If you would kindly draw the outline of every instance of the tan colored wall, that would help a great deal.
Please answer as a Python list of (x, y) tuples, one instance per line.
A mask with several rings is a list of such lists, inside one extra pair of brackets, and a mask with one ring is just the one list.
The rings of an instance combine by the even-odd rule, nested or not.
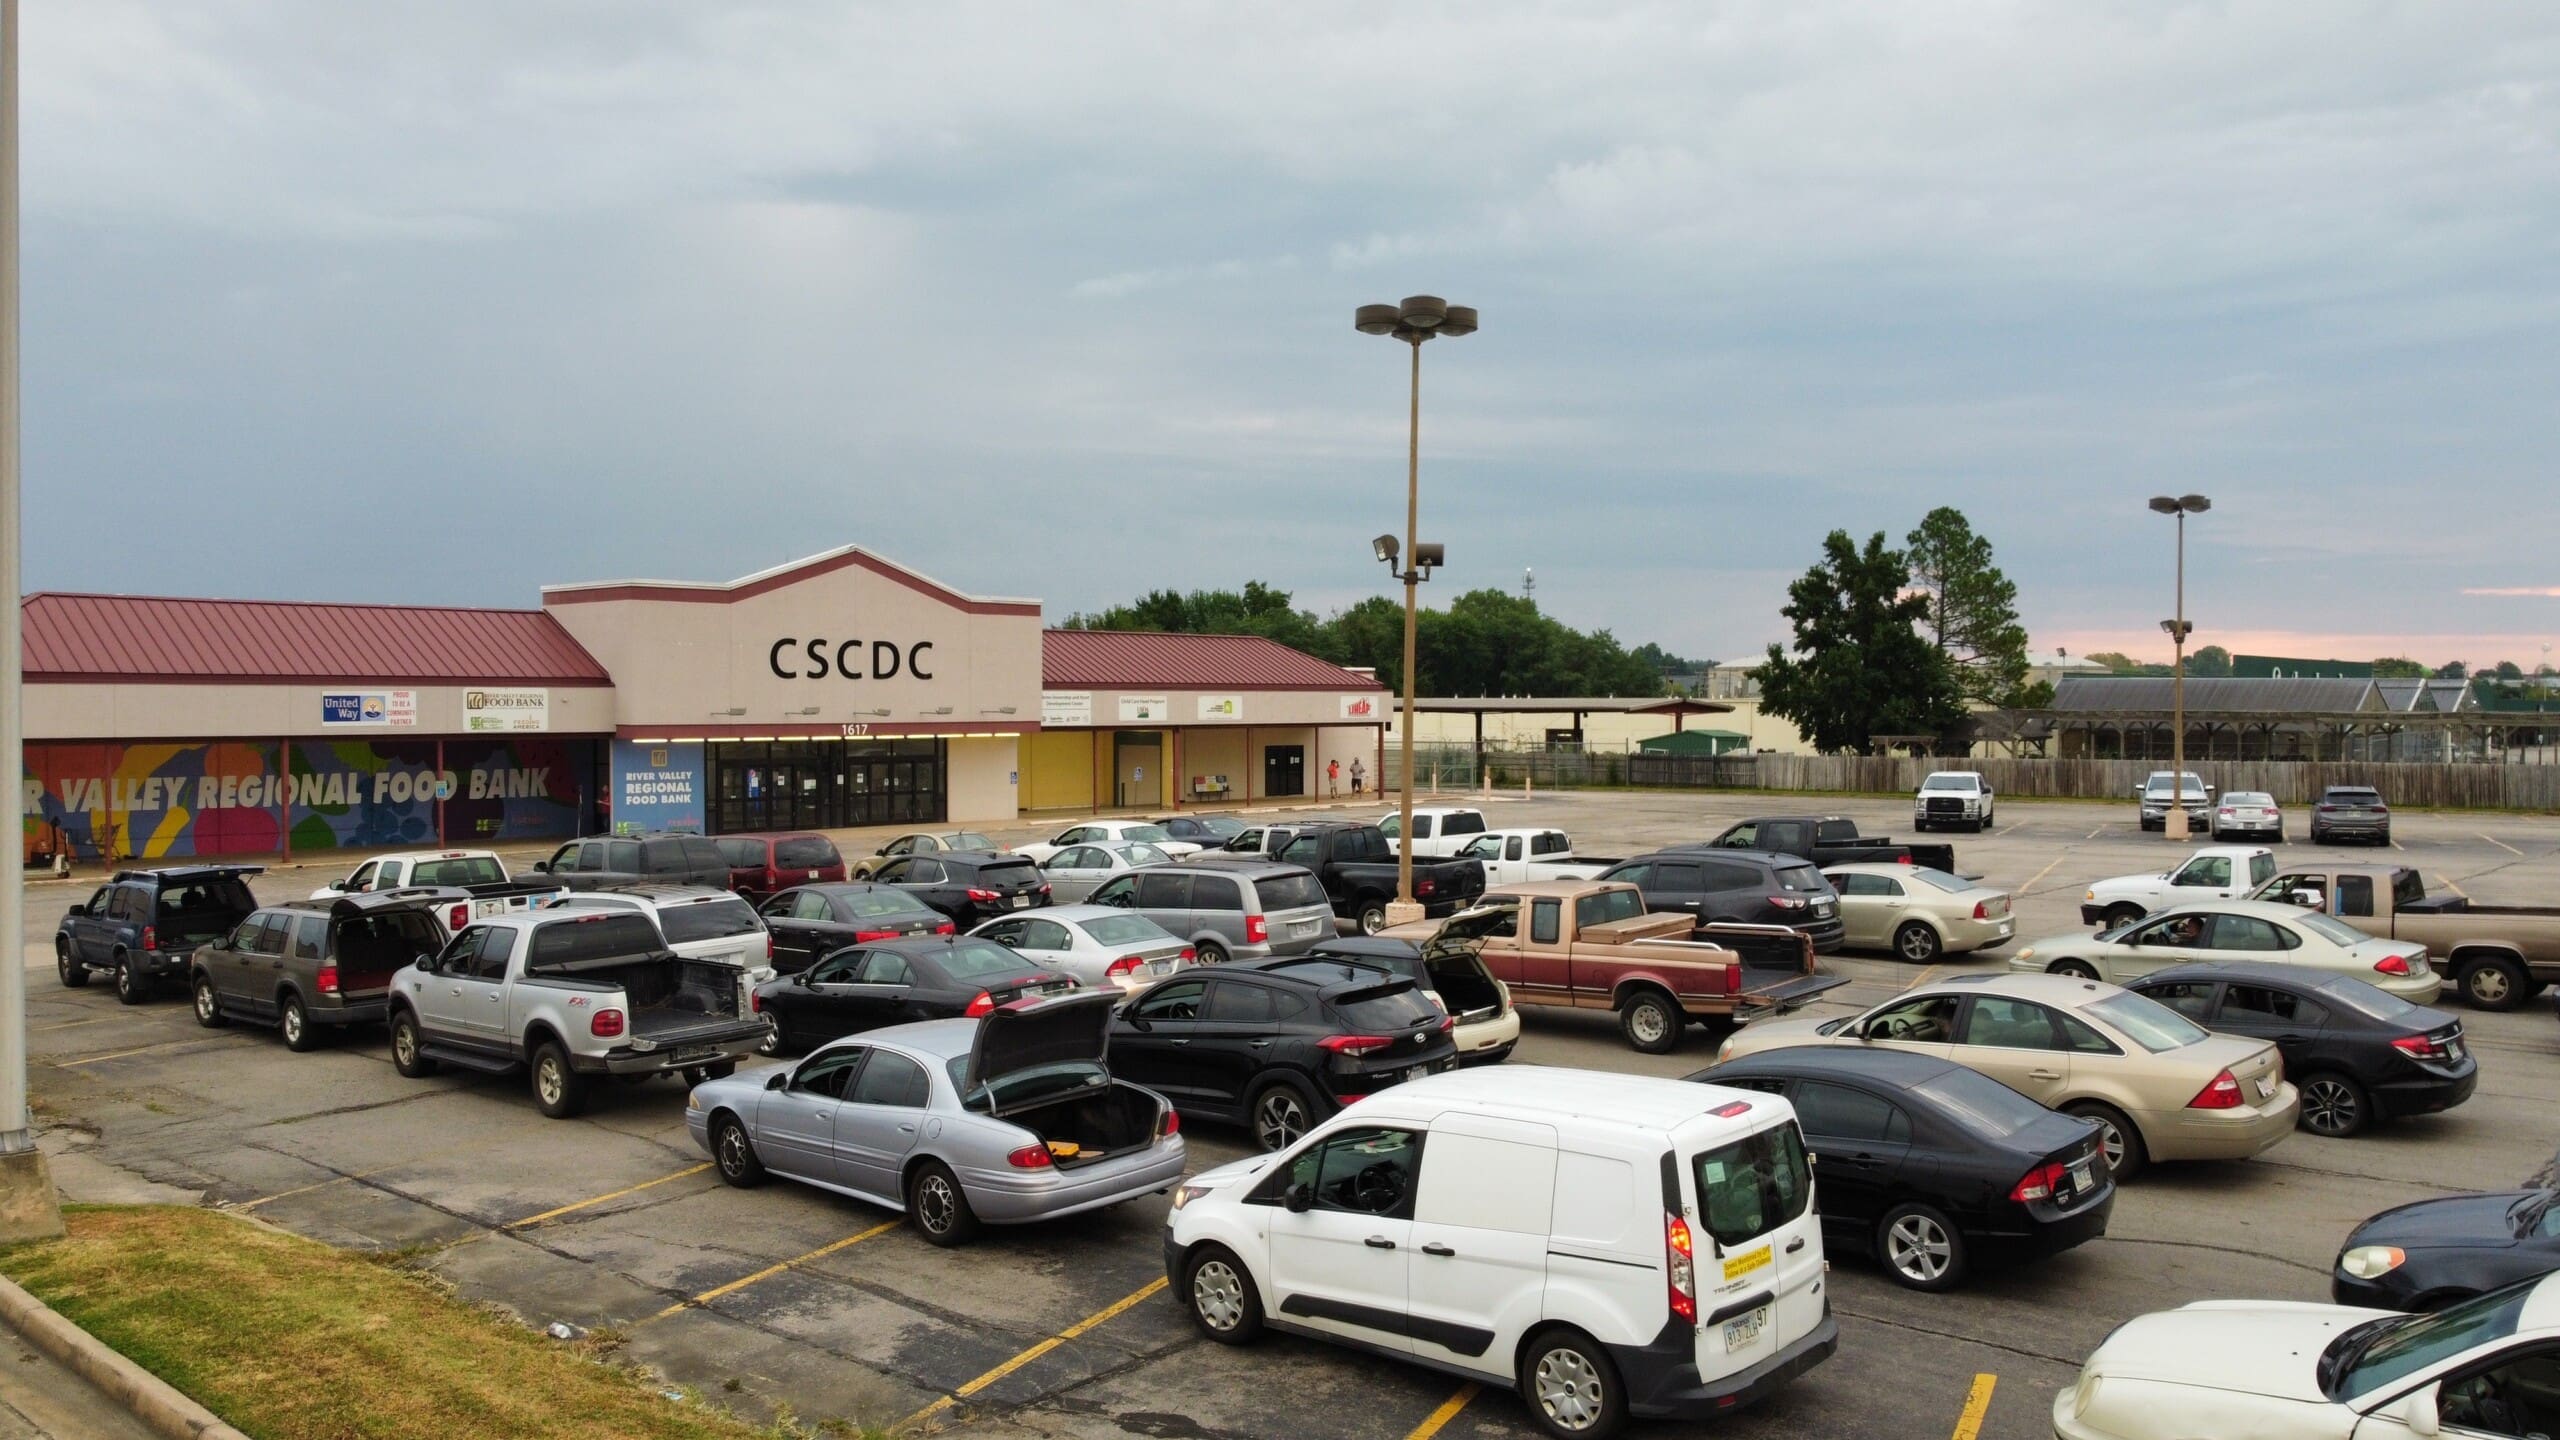
[(1231, 789), (1225, 797), (1202, 800), (1196, 803), (1212, 806), (1227, 803), (1241, 803), (1246, 792), (1246, 752), (1242, 727), (1193, 727), (1182, 732), (1182, 758), (1177, 779), (1183, 803), (1193, 803), (1190, 787), (1192, 776), (1206, 777), (1222, 774), (1227, 775)]
[(1017, 817), (1019, 754), (1015, 739), (1009, 736), (996, 739), (955, 739), (947, 742), (947, 801), (949, 822), (956, 825), (976, 823), (1010, 823)]
[[(27, 733), (30, 739), (124, 740), (161, 738), (254, 739), (323, 736), (392, 740), (464, 733), (463, 698), (468, 686), (404, 687), (351, 682), (343, 685), (77, 684), (38, 682), (24, 686)], [(416, 726), (322, 726), (320, 700), (324, 693), (372, 692), (408, 688), (417, 695), (418, 715)], [(549, 734), (597, 734), (613, 730), (614, 690), (608, 687), (551, 687), (548, 691)], [(487, 687), (528, 690), (534, 686)]]

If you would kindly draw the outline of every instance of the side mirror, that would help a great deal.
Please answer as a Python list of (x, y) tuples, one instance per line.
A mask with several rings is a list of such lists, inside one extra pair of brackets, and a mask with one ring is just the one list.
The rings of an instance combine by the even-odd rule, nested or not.
[(1303, 1213), (1311, 1209), (1315, 1196), (1314, 1187), (1309, 1183), (1301, 1182), (1290, 1186), (1282, 1193), (1283, 1207), (1292, 1213)]
[(790, 1071), (783, 1069), (778, 1069), (766, 1079), (764, 1088), (769, 1091), (777, 1091), (781, 1089), (787, 1084)]
[(2423, 1437), (2433, 1437), (2442, 1433), (2436, 1386), (2430, 1385), (2413, 1392), (2404, 1399), (2400, 1407), (2402, 1420), (2413, 1434)]
[(795, 983), (803, 987), (807, 987), (814, 983), (811, 977), (813, 972), (809, 970), (803, 970), (795, 976)]
[(547, 874), (551, 872), (551, 862), (547, 860), (533, 862), (530, 868), (534, 871)]
[(76, 902), (67, 907), (66, 917), (86, 917), (89, 913), (88, 908), (85, 902)]
[(2308, 908), (2319, 908), (2322, 903), (2321, 898), (2316, 892), (2305, 890), (2296, 890), (2289, 893), (2288, 898), (2292, 904)]

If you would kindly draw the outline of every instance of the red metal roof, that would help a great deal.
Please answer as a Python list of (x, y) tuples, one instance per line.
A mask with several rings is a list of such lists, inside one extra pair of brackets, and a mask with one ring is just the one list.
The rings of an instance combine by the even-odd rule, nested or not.
[(1064, 630), (1043, 632), (1043, 684), (1045, 688), (1166, 689), (1224, 691), (1289, 690), (1372, 691), (1384, 688), (1372, 677), (1356, 673), (1258, 636)]
[(612, 683), (603, 666), (544, 611), (230, 600), (39, 592), (24, 599), (24, 671), (29, 681), (155, 683), (397, 682), (419, 684), (536, 683), (563, 686), (600, 686)]

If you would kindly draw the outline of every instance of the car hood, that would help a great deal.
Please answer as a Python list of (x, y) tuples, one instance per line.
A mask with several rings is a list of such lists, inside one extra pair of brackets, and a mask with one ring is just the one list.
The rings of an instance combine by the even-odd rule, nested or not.
[(1206, 1187), (1220, 1187), (1249, 1180), (1267, 1170), (1273, 1159), (1271, 1155), (1262, 1155), (1228, 1163), (1192, 1176), (1186, 1183)]
[[(975, 1095), (1007, 1077), (1035, 1069), (1079, 1063), (1103, 1067), (1112, 1012), (1123, 996), (1115, 990), (1093, 989), (1053, 997), (1015, 1001), (995, 1008), (980, 1021), (960, 1088), (962, 1095)], [(1037, 1104), (1056, 1098), (1043, 1091)], [(995, 1106), (990, 1113), (1003, 1114), (1006, 1107)]]
[(2468, 1247), (2512, 1245), (2516, 1239), (2515, 1209), (2522, 1203), (2542, 1198), (2548, 1191), (2522, 1190), (2451, 1196), (2424, 1200), (2386, 1210), (2367, 1220), (2350, 1234), (2343, 1248), (2370, 1245), (2393, 1245), (2404, 1249), (2445, 1246)]
[(2320, 1354), (2342, 1331), (2391, 1312), (2316, 1304), (2254, 1301), (2214, 1301), (2142, 1316), (2117, 1329), (2091, 1356), (2083, 1374), (2154, 1382), (2315, 1403), (2327, 1401), (2316, 1380)]
[(2099, 880), (2086, 888), (2099, 897), (2114, 895), (2140, 895), (2157, 893), (2169, 886), (2170, 872), (2123, 875)]

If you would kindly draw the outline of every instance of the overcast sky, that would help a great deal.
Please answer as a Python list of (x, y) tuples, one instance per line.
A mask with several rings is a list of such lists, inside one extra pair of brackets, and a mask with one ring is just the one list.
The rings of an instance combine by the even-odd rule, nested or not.
[(2520, 4), (1662, 4), (913, 5), (25, 0), (26, 561), (30, 588), (530, 605), (540, 584), (632, 576), (720, 580), (850, 540), (975, 592), (1040, 596), (1054, 617), (1145, 591), (1272, 581), (1321, 613), (1383, 588), (1367, 537), (1401, 527), (1405, 352), (1350, 328), (1354, 305), (1427, 290), (1482, 309), (1483, 332), (1424, 351), (1424, 531), (1452, 554), (1436, 592), (1522, 582), (1565, 621), (1728, 660), (1782, 637), (1784, 588), (1832, 526), (1903, 533), (1932, 505), (1960, 505), (1999, 548), (2038, 648), (2161, 650), (2172, 540), (2147, 495), (2203, 490), (2216, 508), (2190, 527), (2189, 602), (2199, 645), (2535, 662), (2560, 619), (2560, 6)]

